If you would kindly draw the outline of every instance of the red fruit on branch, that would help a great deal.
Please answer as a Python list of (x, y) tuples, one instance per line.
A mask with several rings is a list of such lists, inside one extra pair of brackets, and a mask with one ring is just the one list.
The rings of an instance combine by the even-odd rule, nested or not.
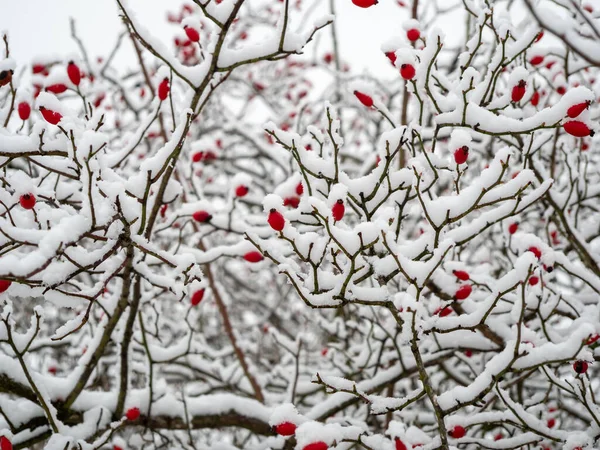
[(69, 79), (75, 86), (79, 86), (81, 79), (81, 72), (78, 66), (72, 61), (70, 61), (67, 66), (67, 74), (69, 78)]
[(537, 91), (535, 91), (532, 96), (531, 99), (531, 103), (533, 106), (537, 106), (539, 104), (540, 96), (539, 92)]
[(519, 223), (515, 222), (511, 224), (510, 224), (508, 228), (508, 230), (511, 235), (515, 233), (518, 229), (518, 224)]
[(280, 424), (279, 424), (274, 427), (276, 433), (282, 436), (290, 436), (295, 434), (296, 426), (294, 423), (288, 422), (284, 422)]
[(357, 6), (363, 8), (368, 8), (377, 4), (378, 4), (378, 0), (352, 0), (352, 3)]
[(467, 161), (469, 153), (469, 147), (465, 145), (459, 148), (454, 151), (454, 159), (457, 165), (458, 164), (463, 164)]
[(192, 216), (194, 220), (198, 222), (203, 223), (209, 222), (212, 218), (211, 214), (204, 210), (202, 210), (194, 212)]
[(113, 450), (123, 450), (123, 448), (117, 445), (114, 445), (113, 448)]
[(551, 418), (547, 420), (547, 426), (548, 428), (552, 428), (554, 427), (556, 423), (556, 419), (555, 418)]
[(586, 361), (578, 360), (573, 363), (573, 368), (576, 373), (581, 374), (585, 373), (588, 369), (588, 364)]
[(406, 34), (408, 39), (412, 42), (413, 42), (417, 41), (420, 37), (420, 32), (419, 30), (415, 28), (408, 29)]
[(0, 87), (8, 84), (12, 81), (13, 70), (2, 70), (4, 71), (0, 71)]
[[(600, 339), (600, 334), (596, 334), (592, 336), (586, 341), (586, 345), (591, 345)], [(0, 288), (0, 292), (2, 292), (1, 287)], [(1, 284), (1, 279), (0, 282)]]
[(249, 188), (247, 186), (243, 185), (240, 185), (236, 187), (235, 191), (235, 195), (238, 197), (244, 197), (249, 192)]
[(34, 207), (36, 203), (36, 198), (32, 193), (27, 193), (20, 196), (19, 202), (22, 208), (29, 210), (34, 208)]
[(275, 209), (274, 208), (270, 210), (267, 221), (273, 230), (278, 231), (282, 231), (285, 226), (285, 220), (282, 214)]
[(594, 132), (583, 122), (579, 121), (570, 121), (563, 124), (564, 130), (569, 134), (575, 137), (582, 137), (593, 136)]
[(6, 291), (11, 286), (12, 282), (8, 280), (6, 280), (0, 279), (0, 293), (2, 293)]
[(297, 208), (298, 207), (300, 202), (300, 198), (295, 196), (291, 196), (293, 197), (286, 197), (283, 202), (283, 206), (289, 206), (293, 208)]
[(399, 438), (395, 438), (395, 450), (408, 450), (408, 448)]
[(369, 108), (373, 106), (373, 101), (372, 97), (358, 91), (354, 91), (354, 94), (361, 103), (365, 106)]
[(200, 39), (200, 35), (198, 31), (194, 28), (186, 25), (185, 27), (184, 25), (184, 30), (189, 40), (193, 42), (198, 42)]
[(536, 55), (530, 60), (530, 64), (535, 65), (533, 66), (541, 64), (543, 62), (544, 58), (542, 55)]
[(301, 196), (303, 194), (304, 190), (303, 185), (302, 183), (298, 183), (298, 185), (296, 187), (295, 191), (298, 196)]
[(18, 114), (21, 120), (26, 121), (29, 117), (31, 112), (31, 108), (28, 102), (20, 102), (17, 109), (18, 109)]
[(169, 83), (169, 79), (168, 78), (164, 78), (161, 82), (158, 87), (158, 96), (161, 101), (165, 101), (168, 96), (170, 89)]
[(539, 280), (540, 279), (536, 276), (531, 276), (528, 281), (528, 283), (532, 286), (534, 286), (538, 284)]
[(465, 271), (459, 270), (454, 270), (453, 273), (459, 280), (464, 281), (468, 281), (470, 278), (469, 274)]
[(540, 259), (542, 255), (542, 254), (541, 250), (536, 247), (532, 246), (533, 247), (528, 248), (528, 251), (532, 252), (536, 257), (538, 259)]
[(513, 102), (517, 103), (518, 102), (522, 99), (525, 94), (527, 84), (525, 80), (520, 80), (519, 83), (512, 88), (511, 98)]
[(454, 298), (457, 300), (463, 300), (469, 297), (472, 291), (472, 289), (471, 285), (464, 285), (460, 287), (459, 287), (456, 292)]
[(589, 107), (591, 103), (590, 101), (585, 101), (587, 102), (580, 103), (572, 106), (567, 110), (567, 114), (569, 118), (574, 118), (578, 117), (581, 113)]
[(410, 64), (402, 64), (401, 66), (400, 73), (403, 79), (408, 80), (409, 80), (413, 79), (416, 73), (415, 67)]
[(466, 435), (466, 431), (464, 427), (457, 425), (452, 428), (448, 433), (452, 438), (458, 439), (463, 437)]
[(67, 86), (64, 84), (60, 83), (56, 83), (48, 86), (44, 89), (47, 91), (55, 94), (59, 94), (63, 93), (67, 90)]
[(340, 221), (344, 217), (345, 211), (345, 207), (344, 203), (342, 199), (338, 199), (332, 208), (332, 217), (333, 217), (335, 221)]
[(60, 113), (47, 109), (43, 107), (40, 107), (40, 111), (44, 119), (49, 123), (53, 125), (57, 125), (60, 121), (62, 119), (62, 115)]
[(247, 253), (242, 257), (248, 262), (255, 263), (262, 261), (264, 258), (262, 254), (260, 252), (256, 251), (251, 251)]
[(201, 302), (203, 298), (205, 293), (205, 289), (203, 288), (198, 290), (192, 295), (192, 296), (190, 301), (192, 306), (196, 306)]
[(386, 52), (385, 55), (390, 61), (392, 65), (395, 65), (396, 59), (397, 59), (396, 54), (394, 51), (389, 51), (391, 52)]
[[(321, 441), (313, 443), (307, 445), (303, 447), (303, 450), (328, 450), (328, 445), (324, 442)], [(354, 0), (352, 1), (356, 1), (358, 0)]]
[(6, 437), (5, 436), (1, 436), (0, 439), (0, 450), (12, 450), (13, 448), (11, 441)]
[(32, 73), (35, 74), (39, 74), (43, 73), (46, 69), (47, 68), (43, 65), (39, 64), (34, 64), (32, 67)]
[(140, 412), (139, 408), (136, 407), (132, 407), (127, 410), (125, 415), (128, 420), (132, 421), (137, 420), (140, 416)]
[(441, 307), (437, 309), (436, 310), (434, 313), (435, 315), (439, 315), (441, 317), (445, 317), (449, 315), (453, 312), (453, 309), (451, 307), (447, 306), (443, 308), (441, 308)]

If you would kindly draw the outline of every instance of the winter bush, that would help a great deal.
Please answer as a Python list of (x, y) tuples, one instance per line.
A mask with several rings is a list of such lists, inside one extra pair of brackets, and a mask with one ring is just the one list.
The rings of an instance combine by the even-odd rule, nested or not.
[[(600, 333), (600, 188), (597, 91), (600, 62), (600, 8), (589, 0), (430, 0), (396, 1), (406, 18), (381, 45), (381, 56), (397, 69), (393, 79), (357, 73), (339, 52), (333, 7), (379, 8), (374, 0), (197, 0), (169, 14), (174, 42), (162, 42), (138, 20), (125, 0), (116, 0), (125, 25), (105, 60), (89, 55), (72, 25), (81, 53), (75, 58), (16, 61), (10, 53), (10, 36), (4, 36), (0, 79), (0, 449), (378, 449), (591, 449), (600, 447), (600, 413), (595, 362)], [(134, 72), (114, 65), (114, 56), (133, 43)]]

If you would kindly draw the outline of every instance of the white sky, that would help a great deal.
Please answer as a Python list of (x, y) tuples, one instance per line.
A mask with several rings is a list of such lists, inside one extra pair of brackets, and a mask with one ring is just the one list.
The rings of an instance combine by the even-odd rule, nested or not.
[[(76, 19), (78, 32), (89, 51), (91, 57), (106, 56), (116, 39), (118, 30), (122, 30), (116, 0), (0, 0), (0, 30), (9, 32), (11, 56), (16, 59), (18, 65), (26, 64), (38, 56), (53, 55), (65, 59), (78, 54), (76, 45), (70, 37), (69, 16)], [(383, 0), (376, 6), (366, 9), (357, 8), (348, 0), (336, 0), (337, 20), (342, 58), (352, 63), (352, 73), (360, 73), (364, 70), (380, 75), (393, 76), (394, 72), (380, 50), (382, 42), (403, 32), (401, 25), (410, 12), (397, 6), (395, 0)], [(129, 0), (129, 4), (147, 28), (153, 30), (167, 42), (171, 42), (175, 25), (166, 22), (166, 10), (178, 11), (182, 0)], [(327, 0), (315, 0), (325, 4)], [(128, 62), (122, 59), (116, 63)], [(248, 0), (252, 6), (254, 0)]]

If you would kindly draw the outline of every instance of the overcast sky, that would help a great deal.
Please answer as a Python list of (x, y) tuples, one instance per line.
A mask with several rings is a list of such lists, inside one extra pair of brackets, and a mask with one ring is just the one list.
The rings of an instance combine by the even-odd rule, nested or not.
[[(8, 31), (11, 45), (11, 54), (20, 66), (41, 55), (54, 54), (64, 59), (77, 54), (77, 48), (70, 37), (69, 17), (76, 18), (78, 32), (93, 57), (106, 56), (115, 40), (118, 30), (122, 29), (115, 0), (0, 0), (2, 4), (0, 19), (0, 30)], [(362, 9), (352, 5), (351, 0), (336, 0), (337, 20), (340, 39), (340, 47), (343, 58), (351, 61), (354, 74), (364, 70), (389, 76), (393, 75), (393, 70), (380, 51), (382, 42), (402, 32), (401, 23), (408, 18), (408, 10), (396, 7), (396, 1), (382, 0), (377, 6), (367, 9)], [(171, 42), (174, 28), (165, 21), (167, 6), (171, 10), (178, 10), (182, 0), (129, 0), (130, 7), (134, 10), (147, 28), (153, 30), (167, 42)], [(325, 4), (327, 0), (316, 0)]]

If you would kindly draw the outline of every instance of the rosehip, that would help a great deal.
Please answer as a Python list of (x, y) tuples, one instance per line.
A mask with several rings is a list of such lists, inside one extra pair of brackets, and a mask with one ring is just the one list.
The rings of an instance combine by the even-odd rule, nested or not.
[(467, 160), (469, 153), (469, 147), (465, 145), (459, 148), (454, 151), (454, 157), (456, 164), (464, 164)]
[(247, 186), (243, 185), (240, 185), (236, 187), (235, 191), (235, 195), (238, 197), (243, 197), (248, 193), (249, 189)]
[(275, 209), (274, 208), (270, 210), (267, 221), (273, 230), (278, 231), (282, 231), (285, 225), (285, 220), (282, 214)]
[(184, 30), (189, 40), (193, 42), (197, 42), (200, 40), (200, 36), (198, 31), (195, 28), (187, 26), (184, 26)]
[(407, 446), (398, 438), (395, 438), (395, 449), (398, 450), (408, 450)]
[(458, 270), (454, 270), (453, 273), (459, 280), (464, 281), (468, 281), (470, 278), (469, 274), (465, 271)]
[(140, 412), (139, 408), (135, 407), (131, 407), (133, 408), (129, 408), (126, 412), (126, 418), (131, 421), (137, 420), (140, 416)]
[(9, 84), (12, 79), (13, 70), (4, 70), (0, 72), (0, 87)]
[(203, 288), (195, 292), (194, 293), (191, 298), (191, 304), (192, 306), (196, 306), (201, 302), (203, 298), (205, 293), (205, 289)]
[(31, 111), (31, 109), (30, 105), (26, 102), (20, 102), (17, 109), (18, 109), (18, 114), (21, 120), (25, 121), (29, 118)]
[(440, 307), (433, 313), (440, 316), (441, 317), (445, 317), (449, 315), (453, 312), (453, 309), (451, 307), (447, 306), (443, 308)]
[(464, 285), (457, 289), (457, 290), (454, 297), (456, 300), (463, 300), (469, 297), (472, 291), (472, 289), (471, 285)]
[(532, 96), (531, 99), (531, 103), (533, 106), (537, 106), (539, 104), (540, 96), (539, 92), (537, 91), (535, 91)]
[(552, 428), (554, 427), (556, 423), (556, 419), (552, 418), (551, 418), (547, 420), (547, 426), (548, 428)]
[[(352, 3), (357, 6), (363, 8), (368, 8), (377, 4), (378, 4), (378, 0), (352, 0)], [(315, 449), (310, 449), (313, 450), (317, 450)]]
[(417, 29), (414, 28), (407, 30), (407, 34), (406, 32), (407, 37), (411, 42), (415, 42), (416, 41), (420, 38), (420, 31)]
[(248, 262), (255, 263), (262, 261), (264, 258), (260, 252), (256, 251), (251, 251), (247, 253), (242, 257)]
[(415, 68), (410, 64), (402, 64), (401, 66), (400, 73), (403, 79), (408, 80), (409, 80), (413, 79), (416, 73)]
[[(328, 446), (325, 442), (321, 441), (313, 443), (307, 445), (303, 447), (303, 450), (328, 450)], [(358, 0), (353, 0), (353, 2), (360, 1)]]
[(294, 423), (288, 422), (282, 422), (284, 423), (279, 424), (274, 427), (276, 433), (282, 436), (289, 436), (294, 435), (295, 431), (297, 427)]
[(369, 108), (373, 106), (373, 101), (372, 97), (358, 91), (354, 91), (354, 94), (361, 103), (365, 106)]
[(344, 203), (342, 199), (338, 199), (332, 208), (332, 216), (334, 219), (334, 221), (341, 221), (345, 213), (345, 208)]
[(168, 96), (170, 89), (169, 83), (169, 79), (168, 78), (164, 78), (161, 82), (158, 87), (158, 96), (161, 101), (165, 101)]
[(0, 293), (2, 293), (6, 291), (11, 286), (12, 282), (8, 280), (4, 280), (0, 279)]
[(537, 257), (535, 258), (540, 259), (542, 255), (542, 253), (537, 247), (533, 247), (533, 246), (527, 249), (531, 252)]
[(576, 373), (581, 374), (585, 373), (588, 369), (588, 364), (586, 361), (578, 360), (573, 363), (573, 368)]
[(300, 202), (300, 198), (295, 196), (291, 197), (286, 197), (283, 202), (283, 206), (289, 206), (293, 208), (297, 208), (298, 207)]
[(72, 61), (70, 61), (67, 66), (67, 74), (70, 80), (74, 85), (79, 86), (81, 79), (81, 72), (78, 66)]
[(12, 450), (13, 448), (11, 441), (6, 437), (5, 436), (1, 436), (0, 439), (0, 450)]
[(198, 222), (203, 223), (209, 222), (212, 218), (212, 215), (206, 211), (202, 210), (194, 212), (192, 216), (194, 220)]
[(543, 62), (544, 58), (542, 55), (536, 55), (530, 60), (530, 64), (535, 65), (533, 66), (541, 64)]
[(19, 202), (22, 208), (29, 210), (34, 208), (34, 207), (36, 203), (36, 199), (34, 195), (30, 193), (27, 193), (20, 196)]
[(60, 121), (62, 119), (62, 115), (60, 113), (47, 109), (43, 107), (40, 107), (40, 111), (44, 119), (49, 123), (53, 125), (57, 125)]
[(393, 64), (391, 65), (395, 65), (396, 59), (397, 59), (396, 54), (394, 51), (389, 51), (391, 52), (386, 52), (385, 55), (390, 61)]
[(539, 280), (540, 279), (536, 276), (531, 276), (528, 281), (531, 286), (534, 286), (538, 284)]
[(514, 234), (517, 230), (518, 228), (518, 224), (519, 223), (515, 222), (511, 224), (510, 224), (508, 228), (508, 230), (510, 234)]
[(567, 113), (568, 117), (572, 118), (576, 118), (577, 117), (585, 110), (590, 106), (591, 102), (587, 101), (582, 103), (581, 103), (571, 106), (567, 111)]
[(520, 101), (523, 97), (525, 93), (526, 89), (526, 81), (520, 79), (519, 83), (512, 88), (512, 92), (511, 97), (512, 101), (516, 103)]
[(65, 92), (67, 90), (67, 86), (65, 84), (59, 83), (55, 83), (57, 84), (53, 84), (46, 87), (46, 91), (56, 94), (60, 94)]
[(303, 185), (302, 183), (298, 183), (295, 190), (296, 194), (300, 196), (303, 194), (304, 190)]
[(454, 428), (447, 433), (453, 438), (458, 439), (463, 437), (466, 435), (466, 431), (464, 427), (458, 425), (454, 427), (452, 427)]

